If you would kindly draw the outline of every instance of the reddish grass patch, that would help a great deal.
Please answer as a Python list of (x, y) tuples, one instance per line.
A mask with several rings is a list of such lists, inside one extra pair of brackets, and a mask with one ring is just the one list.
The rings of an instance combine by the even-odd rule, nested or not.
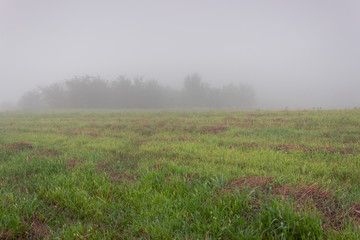
[(150, 128), (151, 127), (145, 127), (138, 129), (134, 130), (134, 132), (140, 135), (145, 136), (151, 136), (155, 134), (156, 132), (155, 130)]
[(323, 216), (325, 221), (323, 227), (324, 229), (328, 229), (332, 228), (336, 229), (340, 229), (346, 217), (344, 208), (340, 205), (336, 197), (332, 195), (328, 190), (322, 190), (315, 184), (302, 187), (286, 186), (281, 186), (273, 190), (276, 195), (282, 195), (286, 197), (286, 198), (291, 197), (295, 200), (299, 207), (302, 208), (310, 204), (312, 208), (316, 208), (321, 215)]
[(122, 180), (134, 181), (136, 180), (136, 176), (131, 174), (125, 173), (110, 173), (109, 175), (110, 177), (110, 181), (113, 183), (121, 183), (124, 181)]
[(45, 224), (35, 215), (34, 215), (30, 218), (32, 219), (24, 219), (25, 225), (27, 225), (31, 228), (30, 229), (29, 233), (31, 238), (40, 239), (44, 239), (47, 235), (48, 237), (48, 230)]
[(102, 136), (99, 132), (93, 131), (89, 131), (91, 132), (87, 132), (86, 135), (88, 136), (97, 138)]
[[(274, 187), (272, 192), (272, 196), (284, 196), (286, 199), (291, 198), (297, 203), (297, 210), (303, 209), (311, 206), (311, 209), (315, 209), (323, 216), (324, 220), (323, 230), (334, 229), (338, 230), (342, 228), (344, 223), (348, 222), (350, 215), (356, 222), (360, 222), (360, 203), (354, 204), (350, 209), (346, 209), (342, 206), (337, 198), (327, 190), (321, 189), (315, 184), (311, 185), (307, 185), (302, 187), (291, 186), (285, 185)], [(275, 179), (271, 177), (259, 176), (261, 177), (243, 177), (236, 179), (230, 181), (223, 191), (232, 191), (237, 188), (239, 189), (243, 189), (247, 187), (253, 189), (258, 189), (261, 191), (265, 191), (274, 185)], [(259, 199), (255, 199), (254, 205), (260, 205)]]
[(194, 179), (195, 178), (200, 175), (197, 173), (191, 173), (190, 175), (190, 173), (186, 175), (187, 182), (188, 181), (191, 183)]
[(99, 172), (105, 172), (109, 177), (111, 182), (114, 183), (118, 184), (123, 182), (125, 180), (131, 181), (135, 181), (136, 180), (136, 176), (131, 174), (115, 172), (113, 167), (110, 163), (103, 161), (99, 163), (98, 163), (96, 167)]
[(136, 139), (135, 138), (134, 143), (138, 145), (148, 142), (153, 140), (152, 139)]
[(69, 159), (68, 161), (67, 159), (66, 166), (71, 170), (72, 170), (78, 166), (82, 165), (84, 163), (85, 159)]
[(354, 154), (358, 152), (353, 148), (340, 148), (342, 149), (338, 149), (336, 152), (340, 153), (341, 155)]
[(195, 141), (195, 139), (190, 137), (178, 137), (180, 138), (176, 138), (175, 140), (181, 142), (191, 141)]
[(108, 172), (113, 170), (113, 168), (108, 162), (102, 161), (98, 163), (97, 164), (96, 166), (97, 170), (102, 171)]
[(257, 188), (264, 189), (270, 187), (274, 182), (274, 178), (270, 177), (265, 177), (261, 176), (263, 177), (243, 177), (236, 179), (234, 179), (229, 182), (228, 186), (226, 186), (224, 190), (232, 190), (236, 188), (242, 189), (245, 187), (253, 188)]
[(227, 126), (221, 125), (214, 125), (210, 126), (205, 126), (201, 128), (201, 132), (204, 133), (209, 133), (216, 134), (220, 132), (226, 131), (228, 128)]
[(253, 149), (261, 147), (263, 145), (253, 142), (241, 142), (243, 143), (235, 144), (230, 145), (230, 148), (238, 148)]
[(149, 169), (151, 169), (158, 170), (164, 167), (164, 164), (160, 163), (158, 164), (156, 164)]
[(38, 150), (32, 155), (37, 156), (53, 157), (56, 157), (60, 155), (60, 153), (58, 151), (49, 149), (40, 149)]
[(158, 121), (155, 125), (157, 130), (158, 129), (161, 129), (166, 127), (168, 123), (167, 121), (161, 121), (159, 123)]
[(13, 234), (12, 236), (12, 232), (11, 230), (7, 230), (9, 231), (3, 232), (1, 229), (0, 232), (0, 239), (14, 239)]
[(13, 151), (21, 151), (31, 149), (33, 149), (33, 146), (30, 144), (24, 141), (19, 141), (21, 142), (16, 142), (12, 144), (6, 145), (6, 147), (5, 148), (10, 150)]
[(291, 196), (295, 198), (295, 199), (299, 201), (308, 200), (314, 200), (312, 201), (323, 203), (321, 202), (327, 201), (333, 198), (333, 196), (327, 191), (322, 190), (318, 188), (316, 184), (312, 185), (309, 185), (302, 187), (289, 186), (285, 185), (278, 187), (274, 189), (274, 193), (277, 195)]
[(185, 133), (186, 132), (192, 133), (197, 130), (197, 127), (195, 125), (191, 125), (184, 128)]
[(335, 154), (338, 153), (342, 155), (353, 154), (356, 152), (355, 149), (351, 148), (343, 148), (335, 149), (334, 147), (330, 146), (324, 146), (320, 147), (316, 147), (307, 149), (308, 154), (309, 153), (322, 152), (331, 154)]
[(359, 222), (360, 222), (360, 203), (355, 203), (357, 204), (352, 205), (349, 210), (350, 211), (350, 215), (355, 218), (356, 221)]
[(282, 118), (278, 118), (274, 119), (271, 119), (272, 122), (284, 122), (286, 121)]
[(116, 131), (121, 130), (127, 128), (127, 125), (123, 124), (112, 124), (108, 127), (111, 129)]
[(279, 151), (283, 151), (287, 152), (297, 150), (304, 151), (308, 150), (303, 146), (298, 144), (280, 144), (275, 147), (275, 149)]
[(236, 122), (239, 120), (237, 119), (232, 116), (227, 116), (222, 119), (226, 122)]
[(346, 137), (343, 142), (344, 143), (358, 143), (360, 140), (359, 138), (351, 137)]
[(325, 153), (334, 154), (338, 153), (342, 155), (353, 154), (356, 152), (353, 148), (345, 148), (335, 149), (334, 147), (330, 146), (311, 147), (307, 147), (303, 145), (295, 144), (281, 144), (274, 147), (277, 151), (291, 152), (292, 151), (301, 151), (307, 154), (321, 153)]
[(179, 137), (177, 138), (171, 138), (165, 139), (162, 141), (169, 142), (187, 142), (187, 141), (191, 142), (196, 140), (195, 138), (187, 137)]
[(330, 138), (331, 136), (331, 134), (329, 133), (324, 133), (320, 135), (325, 138)]
[(266, 114), (260, 113), (251, 113), (247, 114), (247, 116), (252, 117), (259, 117), (266, 116)]
[(291, 120), (291, 119), (288, 121), (293, 122), (308, 122), (312, 119), (308, 118), (295, 118)]
[(244, 119), (240, 122), (234, 124), (232, 125), (238, 127), (243, 128), (260, 128), (264, 127), (264, 122), (258, 122), (257, 119), (253, 118), (246, 118), (248, 119)]
[(360, 203), (356, 203), (358, 204), (354, 204), (350, 209), (349, 208), (350, 214), (358, 223), (360, 223)]

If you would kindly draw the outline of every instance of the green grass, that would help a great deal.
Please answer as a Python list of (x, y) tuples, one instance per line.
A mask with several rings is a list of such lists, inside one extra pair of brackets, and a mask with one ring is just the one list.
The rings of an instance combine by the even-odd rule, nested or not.
[(360, 110), (348, 110), (314, 111), (261, 111), (245, 112), (215, 111), (193, 112), (133, 112), (88, 111), (68, 112), (0, 113), (0, 239), (209, 239), (358, 239), (360, 216)]

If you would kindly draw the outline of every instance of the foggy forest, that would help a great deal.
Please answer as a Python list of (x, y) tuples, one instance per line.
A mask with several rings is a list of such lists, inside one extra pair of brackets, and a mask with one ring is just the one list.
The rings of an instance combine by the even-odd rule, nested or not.
[(119, 76), (116, 80), (110, 81), (105, 80), (99, 77), (88, 76), (76, 77), (66, 81), (52, 84), (26, 93), (20, 99), (18, 107), (23, 110), (36, 110), (50, 108), (56, 109), (61, 108), (103, 108), (107, 109), (142, 108), (146, 109), (171, 108), (192, 108), (221, 109), (249, 109), (255, 105), (255, 92), (249, 85), (243, 84), (234, 85), (230, 84), (217, 88), (212, 87), (201, 79), (200, 74), (192, 74), (187, 76), (184, 80), (182, 89), (178, 90), (162, 86), (155, 80), (143, 80), (142, 76), (131, 79), (124, 76)]
[[(0, 4), (0, 111), (53, 108), (180, 108), (239, 109), (310, 109), (315, 108), (338, 109), (359, 107), (360, 69), (357, 65), (360, 61), (360, 6), (358, 0), (340, 1), (301, 1), (291, 2), (282, 0), (270, 1), (190, 1), (171, 2), (159, 0), (149, 2), (125, 1), (44, 1), (2, 0)], [(201, 80), (184, 80), (191, 73), (199, 73)], [(90, 94), (98, 84), (98, 88), (91, 99), (84, 96)], [(128, 77), (118, 78), (120, 73)], [(58, 95), (51, 96), (51, 92)]]

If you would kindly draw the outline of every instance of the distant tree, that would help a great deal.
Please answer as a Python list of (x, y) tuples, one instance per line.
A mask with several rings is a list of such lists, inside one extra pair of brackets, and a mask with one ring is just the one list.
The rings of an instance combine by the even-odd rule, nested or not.
[(144, 108), (144, 104), (145, 100), (144, 101), (145, 87), (145, 83), (142, 76), (138, 76), (133, 79), (132, 92), (132, 98), (130, 102), (127, 103), (133, 106), (131, 107), (140, 108)]
[(117, 108), (128, 108), (132, 106), (134, 97), (133, 94), (133, 85), (131, 79), (128, 78), (124, 76), (119, 76), (119, 77), (110, 83), (111, 95), (111, 106)]
[(42, 99), (40, 91), (34, 90), (33, 90), (25, 93), (20, 99), (18, 103), (19, 108), (25, 110), (36, 110), (43, 109), (45, 105)]
[(41, 93), (45, 103), (50, 107), (53, 108), (64, 108), (69, 107), (71, 106), (68, 100), (68, 94), (65, 88), (65, 87), (64, 83), (55, 83), (41, 89)]
[(138, 77), (131, 79), (124, 76), (119, 77), (113, 81), (107, 81), (99, 77), (85, 76), (75, 77), (69, 80), (63, 82), (52, 84), (46, 87), (24, 94), (18, 105), (25, 109), (31, 109), (43, 107), (46, 105), (53, 108), (164, 108), (179, 107), (202, 108), (218, 108), (247, 109), (252, 107), (255, 102), (255, 91), (248, 85), (243, 84), (235, 85), (231, 84), (218, 88), (212, 88), (207, 83), (203, 82), (199, 74), (192, 74), (185, 77), (183, 88), (180, 90), (162, 87), (156, 80), (149, 80), (145, 81), (142, 77)]
[(245, 84), (233, 85), (235, 84), (231, 84), (224, 86), (221, 90), (221, 104), (223, 108), (247, 109), (248, 109), (254, 106), (255, 102), (255, 92), (251, 86)]
[(80, 77), (75, 77), (65, 82), (66, 89), (68, 93), (67, 95), (70, 105), (79, 108), (104, 108), (109, 107), (110, 103), (109, 104), (111, 94), (109, 90), (108, 83), (104, 80), (99, 77), (85, 76)]
[(150, 108), (154, 107), (157, 108), (161, 108), (167, 105), (166, 99), (164, 97), (164, 93), (165, 89), (155, 80), (150, 80), (145, 83), (144, 96), (145, 103), (144, 106), (146, 108)]
[(209, 85), (203, 82), (202, 81), (201, 76), (197, 73), (193, 73), (195, 74), (189, 75), (185, 78), (182, 93), (183, 91), (183, 97), (184, 103), (186, 107), (205, 107), (209, 105), (208, 98), (208, 97), (210, 90)]

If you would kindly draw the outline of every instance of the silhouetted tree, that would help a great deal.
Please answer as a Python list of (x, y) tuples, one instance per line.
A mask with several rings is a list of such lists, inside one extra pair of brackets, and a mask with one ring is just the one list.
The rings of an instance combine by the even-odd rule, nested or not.
[(145, 81), (143, 92), (143, 106), (146, 108), (158, 108), (165, 107), (167, 103), (163, 93), (164, 91), (163, 87), (160, 86), (156, 80), (151, 80), (146, 82)]
[(186, 107), (204, 107), (208, 106), (209, 102), (208, 96), (210, 91), (209, 85), (203, 82), (202, 83), (201, 77), (199, 74), (195, 73), (196, 74), (189, 75), (185, 78), (182, 93), (183, 91), (183, 97), (184, 103)]
[(179, 107), (202, 108), (227, 108), (244, 109), (252, 107), (255, 102), (255, 92), (250, 86), (242, 84), (236, 85), (230, 84), (220, 88), (211, 88), (207, 83), (203, 82), (199, 74), (194, 74), (186, 76), (182, 90), (179, 90), (163, 87), (155, 80), (144, 81), (142, 77), (137, 77), (132, 80), (124, 76), (119, 77), (113, 81), (107, 81), (99, 77), (85, 76), (75, 77), (66, 81), (49, 85), (38, 90), (24, 94), (18, 105), (25, 109), (36, 109), (44, 107), (46, 103), (49, 107), (56, 108), (164, 108)]
[(42, 96), (44, 100), (44, 101), (49, 107), (54, 108), (64, 108), (69, 107), (71, 106), (69, 102), (67, 94), (68, 94), (63, 83), (55, 83), (41, 89)]
[(250, 86), (245, 84), (241, 84), (237, 85), (230, 84), (225, 86), (222, 89), (222, 107), (228, 108), (243, 109), (248, 109), (254, 106), (255, 102), (255, 91)]
[(116, 80), (111, 82), (110, 84), (111, 92), (111, 101), (112, 99), (110, 106), (116, 108), (127, 108), (131, 107), (131, 103), (133, 102), (133, 87), (131, 79), (127, 78), (124, 76), (119, 76)]
[(19, 107), (20, 108), (24, 110), (38, 110), (44, 108), (44, 103), (42, 99), (41, 94), (38, 90), (34, 90), (27, 92), (23, 95), (19, 101), (18, 105)]
[(82, 77), (76, 77), (72, 79), (65, 82), (66, 89), (68, 93), (68, 99), (71, 105), (80, 108), (105, 108), (110, 105), (110, 93), (109, 88), (107, 82), (99, 77), (84, 76)]

